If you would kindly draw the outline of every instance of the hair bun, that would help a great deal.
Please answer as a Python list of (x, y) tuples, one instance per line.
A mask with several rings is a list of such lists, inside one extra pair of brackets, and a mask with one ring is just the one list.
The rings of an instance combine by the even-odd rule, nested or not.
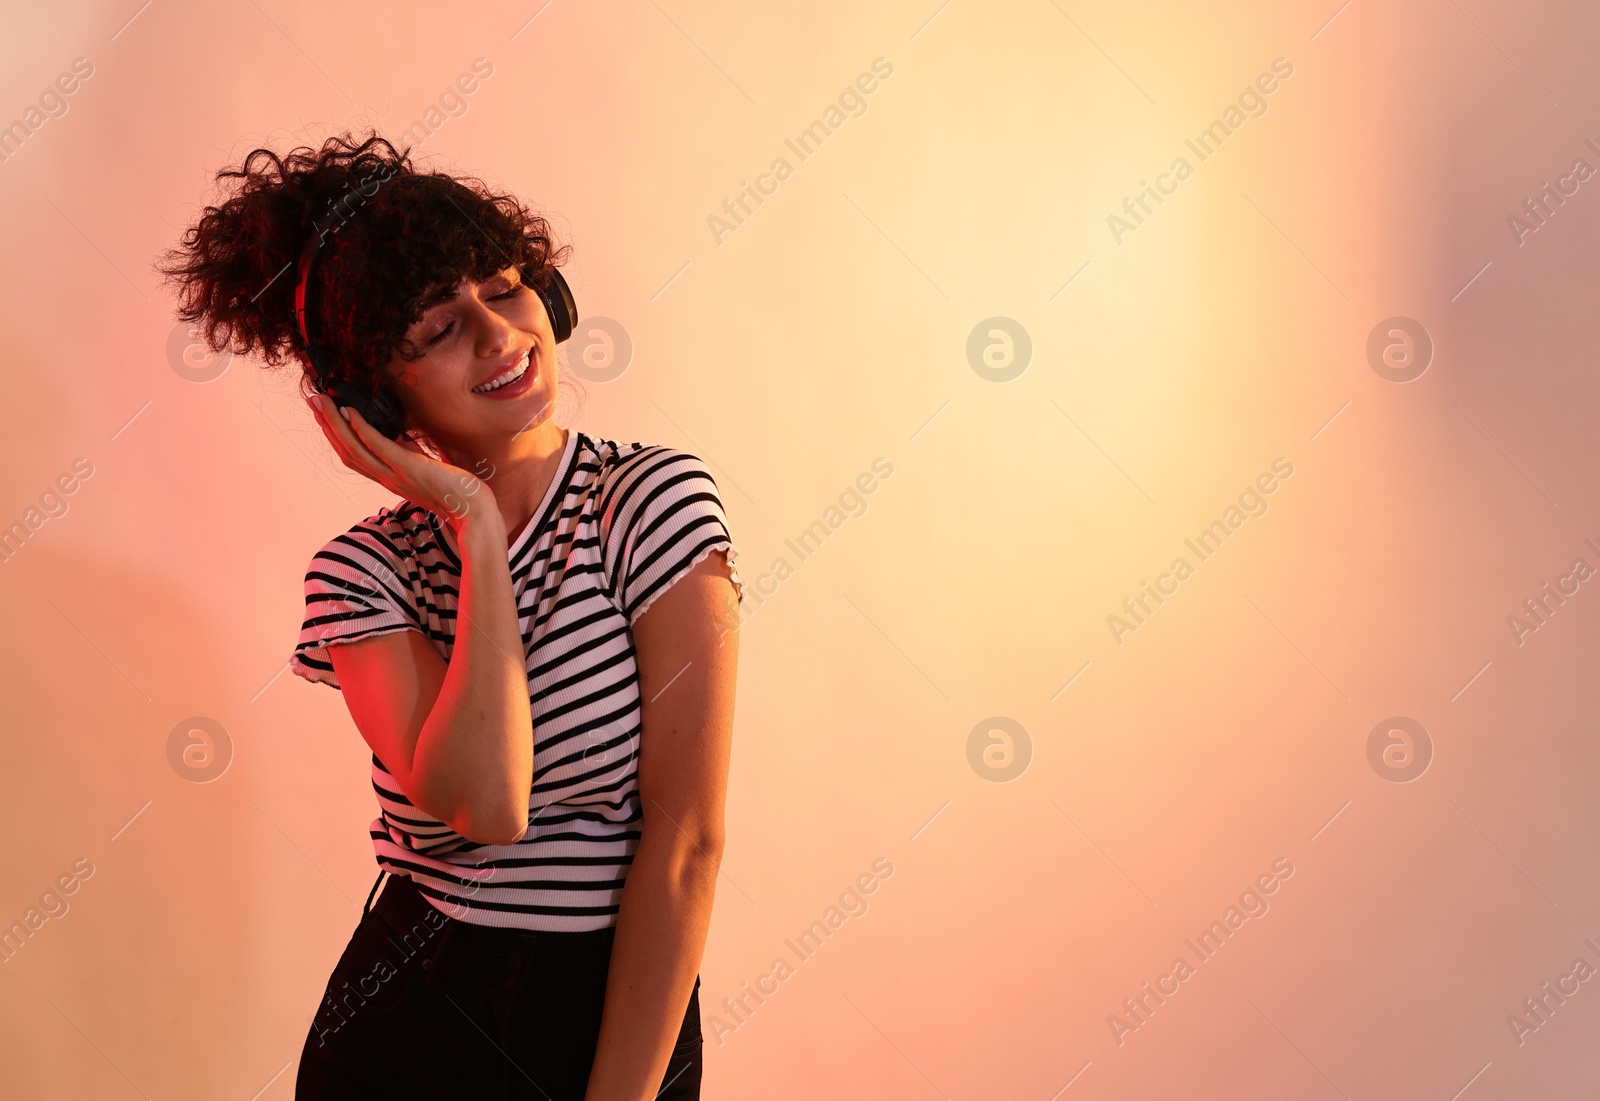
[(180, 245), (164, 254), (156, 269), (178, 288), (179, 319), (198, 324), (209, 347), (242, 355), (260, 353), (269, 364), (280, 365), (299, 343), (293, 313), (294, 267), (312, 234), (326, 231), (365, 177), (411, 171), (409, 156), (375, 133), (358, 143), (346, 134), (330, 137), (319, 150), (304, 145), (282, 156), (267, 147), (252, 149), (238, 164), (217, 172), (217, 181), (228, 194), (220, 204), (206, 206), (197, 222), (184, 233)]

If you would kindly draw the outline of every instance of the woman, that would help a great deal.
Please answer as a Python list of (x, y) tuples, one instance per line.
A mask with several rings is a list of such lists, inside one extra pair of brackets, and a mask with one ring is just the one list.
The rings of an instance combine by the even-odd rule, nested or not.
[(313, 558), (305, 579), (306, 617), (290, 663), (299, 676), (339, 688), (371, 755), (380, 814), (370, 827), (384, 890), (365, 910), (331, 976), (301, 1055), (296, 1098), (525, 1097), (604, 1101), (699, 1097), (701, 1041), (697, 977), (717, 878), (732, 720), (740, 580), (717, 488), (701, 460), (674, 448), (613, 441), (555, 425), (558, 329), (566, 328), (548, 223), (480, 182), (415, 170), (406, 153), (374, 135), (358, 145), (346, 136), (281, 157), (261, 148), (218, 176), (232, 191), (193, 225), (161, 269), (178, 285), (181, 318), (200, 323), (213, 349), (302, 359), (310, 410), (341, 461), (403, 499), (330, 540)]

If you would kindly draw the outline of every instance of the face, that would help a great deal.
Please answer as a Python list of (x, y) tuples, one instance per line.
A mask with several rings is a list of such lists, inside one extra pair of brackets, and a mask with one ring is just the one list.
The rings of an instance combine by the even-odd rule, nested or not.
[(520, 433), (534, 429), (553, 415), (557, 393), (556, 341), (542, 299), (532, 287), (523, 284), (516, 267), (508, 267), (480, 284), (464, 278), (456, 288), (456, 298), (430, 307), (406, 334), (422, 358), (408, 361), (395, 354), (387, 368), (393, 391), (415, 424), (446, 451), (483, 454)]

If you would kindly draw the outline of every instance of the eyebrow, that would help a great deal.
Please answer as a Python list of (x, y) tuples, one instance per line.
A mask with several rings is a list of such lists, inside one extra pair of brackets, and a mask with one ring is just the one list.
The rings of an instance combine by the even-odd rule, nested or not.
[[(422, 314), (425, 315), (436, 307), (449, 304), (458, 300), (460, 296), (459, 284), (449, 289), (447, 295), (422, 307)], [(496, 272), (480, 282), (480, 285), (505, 276), (505, 272)], [(509, 269), (517, 272), (515, 282), (519, 285), (525, 285), (521, 277), (521, 271), (514, 268)], [(413, 323), (412, 328), (423, 323), (424, 317)]]
[[(424, 312), (437, 306), (447, 304), (455, 301), (460, 297), (459, 284), (450, 288), (447, 295), (433, 302), (424, 308)], [(493, 273), (479, 282), (480, 286), (495, 279), (506, 277), (505, 271)], [(520, 272), (517, 272), (516, 282), (522, 284)]]

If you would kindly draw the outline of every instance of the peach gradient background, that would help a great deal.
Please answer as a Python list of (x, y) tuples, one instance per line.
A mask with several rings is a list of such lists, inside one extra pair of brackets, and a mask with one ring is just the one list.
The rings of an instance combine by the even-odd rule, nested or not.
[[(374, 877), (366, 751), (337, 694), (281, 672), (301, 621), (303, 568), (318, 545), (390, 500), (334, 461), (285, 373), (237, 359), (213, 383), (188, 383), (168, 363), (174, 317), (149, 263), (194, 216), (215, 170), (262, 142), (282, 149), (369, 121), (396, 137), (478, 56), (496, 71), (420, 152), (534, 201), (577, 248), (569, 274), (584, 315), (617, 318), (636, 345), (630, 369), (559, 414), (594, 434), (682, 446), (713, 464), (750, 583), (880, 455), (895, 473), (745, 625), (724, 879), (702, 968), (707, 1098), (1545, 1098), (1587, 1096), (1599, 1086), (1600, 984), (1589, 983), (1519, 1047), (1506, 1018), (1600, 939), (1600, 755), (1595, 730), (1600, 583), (1592, 582), (1519, 647), (1505, 619), (1600, 537), (1595, 420), (1597, 177), (1520, 247), (1505, 220), (1600, 137), (1599, 25), (1585, 4), (1438, 0), (1099, 6), (1077, 0), (764, 6), (532, 0), (445, 16), (429, 5), (11, 5), (0, 17), (0, 123), (20, 114), (78, 56), (96, 73), (0, 170), (1, 523), (10, 525), (80, 456), (96, 473), (0, 572), (4, 605), (1, 925), (17, 920), (81, 857), (97, 871), (0, 971), (0, 1093), (16, 1098), (288, 1098), (308, 1020)], [(1105, 619), (1281, 455), (1296, 474), (1143, 628), (1115, 643)], [(1120, 1046), (1106, 1019), (1279, 857), (1297, 869), (1270, 905)], [(1296, 66), (1269, 104), (1119, 246), (1105, 220), (1279, 56)], [(895, 73), (737, 232), (716, 243), (705, 220), (880, 55)], [(896, 872), (819, 953), (720, 1045), (710, 1018), (879, 856)], [(1419, 780), (1391, 784), (1366, 763), (1368, 731), (1398, 713), (1430, 730), (1436, 757)], [(1436, 357), (1414, 383), (1387, 383), (1366, 362), (1367, 333), (1394, 314), (1426, 326)], [(221, 780), (189, 783), (166, 760), (168, 731), (195, 714), (227, 727), (235, 756)], [(1026, 327), (1034, 357), (1014, 382), (986, 382), (967, 364), (967, 334), (995, 314)], [(1025, 774), (996, 784), (968, 765), (968, 733), (997, 714), (1023, 725), (1033, 752)]]

